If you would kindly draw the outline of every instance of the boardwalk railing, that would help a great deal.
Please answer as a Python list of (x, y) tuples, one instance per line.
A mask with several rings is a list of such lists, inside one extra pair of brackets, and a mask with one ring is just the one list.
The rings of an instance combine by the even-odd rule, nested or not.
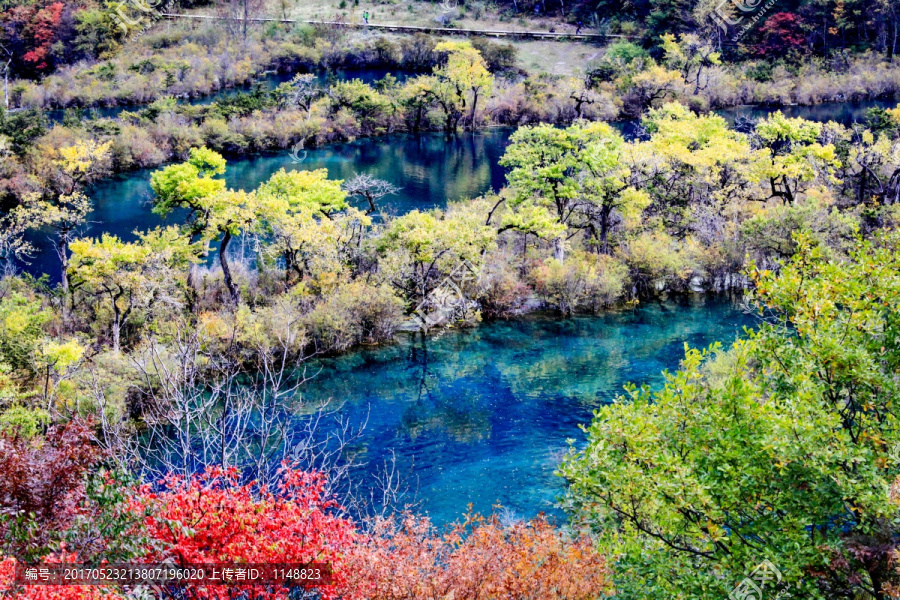
[[(366, 29), (407, 33), (426, 33), (442, 35), (458, 35), (531, 39), (575, 40), (588, 41), (600, 41), (610, 38), (628, 38), (632, 36), (609, 34), (539, 31), (480, 30), (476, 29), (468, 29), (377, 24), (373, 23), (366, 24), (335, 21), (319, 21), (267, 18), (247, 18), (247, 22), (262, 22), (295, 23), (366, 30)], [(160, 16), (171, 19), (221, 20), (229, 20), (244, 21), (240, 18), (223, 17), (206, 15), (193, 15), (169, 13), (162, 13)]]

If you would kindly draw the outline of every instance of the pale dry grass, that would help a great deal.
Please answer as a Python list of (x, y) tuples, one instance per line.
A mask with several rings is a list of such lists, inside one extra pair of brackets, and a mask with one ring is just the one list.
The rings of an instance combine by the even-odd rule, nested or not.
[(560, 75), (581, 77), (585, 75), (587, 65), (602, 55), (604, 48), (598, 45), (571, 41), (561, 42), (538, 40), (529, 41), (520, 40), (511, 42), (518, 49), (518, 61), (521, 67), (532, 74), (547, 73), (554, 75)]
[[(480, 11), (473, 8), (477, 3), (468, 2), (468, 7), (462, 14), (459, 8), (449, 11), (439, 3), (425, 2), (418, 0), (396, 0), (387, 3), (368, 0), (360, 0), (357, 5), (351, 0), (346, 0), (346, 8), (340, 9), (340, 0), (300, 0), (289, 11), (289, 17), (300, 20), (339, 20), (362, 23), (363, 15), (368, 10), (370, 23), (376, 24), (430, 27), (441, 27), (438, 17), (445, 15), (451, 18), (455, 28), (512, 31), (540, 31), (575, 32), (575, 26), (555, 18), (534, 18), (523, 13), (512, 18), (497, 13), (486, 8)], [(511, 43), (517, 48), (520, 66), (532, 74), (544, 73), (567, 76), (582, 76), (588, 63), (602, 54), (602, 47), (595, 44), (574, 41), (518, 40), (501, 38), (497, 41)], [(377, 36), (397, 38), (377, 31), (363, 32), (354, 35), (355, 40)], [(455, 0), (448, 0), (447, 6), (452, 5)], [(477, 12), (481, 12), (479, 18), (475, 18)]]
[[(376, 24), (432, 27), (441, 25), (437, 19), (443, 15), (450, 18), (457, 28), (472, 29), (497, 29), (515, 31), (541, 30), (546, 31), (554, 27), (558, 32), (569, 31), (574, 33), (575, 27), (555, 18), (536, 18), (523, 12), (512, 17), (503, 16), (485, 6), (483, 2), (467, 2), (467, 7), (449, 8), (457, 4), (459, 0), (443, 0), (439, 2), (425, 2), (418, 0), (393, 0), (388, 2), (359, 0), (358, 4), (351, 0), (346, 0), (345, 7), (340, 8), (341, 0), (298, 0), (288, 12), (290, 17), (305, 20), (330, 20), (337, 17), (350, 22), (362, 22), (364, 13), (368, 10), (370, 23)], [(475, 5), (484, 7), (480, 12)]]

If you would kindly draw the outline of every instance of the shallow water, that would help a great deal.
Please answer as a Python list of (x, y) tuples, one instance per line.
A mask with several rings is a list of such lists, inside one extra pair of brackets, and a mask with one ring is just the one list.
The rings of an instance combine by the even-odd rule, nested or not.
[(367, 464), (354, 473), (359, 480), (368, 481), (394, 450), (399, 470), (421, 503), (420, 509), (440, 523), (452, 522), (472, 503), (475, 510), (486, 514), (498, 503), (520, 516), (531, 517), (542, 511), (559, 516), (554, 504), (564, 485), (554, 472), (570, 438), (580, 444), (583, 437), (579, 425), (589, 423), (595, 410), (614, 399), (627, 382), (661, 386), (663, 370), (677, 370), (686, 344), (702, 348), (718, 340), (726, 345), (753, 322), (733, 301), (722, 298), (685, 297), (626, 311), (561, 320), (544, 316), (486, 323), (473, 329), (447, 332), (437, 337), (405, 334), (397, 344), (355, 351), (313, 363), (308, 372), (321, 371), (303, 389), (304, 400), (315, 404), (330, 399), (352, 423), (369, 422), (354, 453)]

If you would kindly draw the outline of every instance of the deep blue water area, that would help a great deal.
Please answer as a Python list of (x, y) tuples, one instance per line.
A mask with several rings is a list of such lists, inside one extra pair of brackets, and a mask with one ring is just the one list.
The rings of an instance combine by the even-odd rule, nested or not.
[(686, 345), (703, 348), (718, 340), (726, 346), (754, 322), (737, 301), (723, 297), (689, 296), (641, 305), (636, 309), (565, 319), (537, 316), (511, 321), (492, 321), (471, 329), (452, 330), (438, 336), (418, 334), (402, 335), (397, 343), (353, 351), (339, 356), (315, 361), (306, 371), (317, 375), (302, 388), (303, 402), (314, 406), (329, 401), (353, 424), (367, 423), (361, 438), (352, 450), (362, 464), (354, 474), (357, 480), (371, 483), (378, 469), (395, 454), (399, 472), (420, 503), (420, 509), (442, 524), (453, 521), (472, 503), (476, 511), (488, 514), (497, 503), (521, 517), (531, 517), (542, 511), (558, 516), (554, 503), (563, 490), (563, 481), (553, 474), (571, 439), (578, 445), (584, 437), (579, 425), (590, 423), (595, 410), (619, 396), (627, 382), (658, 387), (663, 383), (663, 370), (677, 370)]

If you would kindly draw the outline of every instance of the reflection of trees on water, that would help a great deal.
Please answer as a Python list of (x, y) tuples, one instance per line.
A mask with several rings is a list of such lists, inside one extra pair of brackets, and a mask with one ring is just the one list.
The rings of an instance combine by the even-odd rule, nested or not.
[(470, 443), (490, 436), (490, 408), (483, 406), (482, 398), (467, 385), (465, 394), (460, 394), (457, 382), (469, 376), (472, 365), (467, 369), (454, 369), (452, 365), (455, 361), (447, 361), (446, 352), (441, 352), (441, 360), (430, 363), (430, 345), (440, 343), (441, 339), (433, 340), (426, 332), (415, 333), (414, 342), (408, 347), (406, 371), (411, 374), (410, 381), (414, 382), (410, 401), (403, 411), (398, 432), (415, 439), (427, 432), (441, 432), (458, 442)]

